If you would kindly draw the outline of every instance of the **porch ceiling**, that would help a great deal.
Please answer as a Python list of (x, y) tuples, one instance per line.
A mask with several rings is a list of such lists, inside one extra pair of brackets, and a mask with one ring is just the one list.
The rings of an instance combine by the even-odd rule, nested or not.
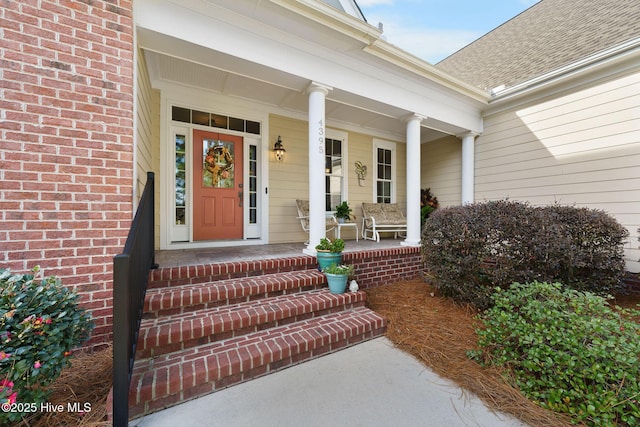
[[(182, 52), (181, 57), (156, 51), (152, 43), (146, 46), (144, 42), (151, 35), (143, 34), (140, 38), (152, 82), (155, 86), (160, 82), (165, 82), (183, 85), (267, 105), (299, 115), (306, 115), (308, 110), (308, 97), (305, 92), (310, 80), (209, 49), (202, 53), (202, 47), (186, 46), (186, 42), (173, 40), (174, 48)], [(335, 88), (327, 97), (326, 108), (327, 121), (331, 123), (343, 124), (347, 127), (389, 136), (404, 141), (406, 134), (405, 120), (412, 112)], [(441, 138), (447, 135), (461, 133), (463, 129), (429, 118), (422, 123), (421, 134), (421, 142), (427, 142)]]

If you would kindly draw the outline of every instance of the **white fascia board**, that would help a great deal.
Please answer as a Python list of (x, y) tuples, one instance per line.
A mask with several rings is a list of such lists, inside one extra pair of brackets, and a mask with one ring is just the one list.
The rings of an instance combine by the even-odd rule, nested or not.
[[(408, 55), (401, 61), (385, 60), (385, 52), (393, 52), (382, 39), (374, 39), (377, 48), (364, 49), (374, 44), (371, 37), (376, 35), (373, 27), (324, 5), (335, 16), (330, 28), (326, 28), (326, 38), (316, 36), (315, 40), (293, 37), (290, 33), (216, 5), (196, 0), (187, 0), (178, 4), (168, 0), (139, 0), (136, 15), (137, 26), (164, 36), (153, 40), (149, 37), (140, 43), (144, 47), (184, 59), (184, 51), (172, 52), (165, 49), (167, 36), (202, 47), (195, 52), (201, 64), (223, 68), (226, 64), (207, 64), (207, 50), (212, 49), (305, 79), (314, 81), (428, 117), (476, 132), (482, 132), (482, 120), (480, 113), (488, 98), (476, 93), (471, 97), (467, 87), (461, 94), (461, 88), (443, 81), (455, 82), (439, 72), (433, 73), (434, 67), (423, 67), (423, 73), (417, 72), (418, 64), (413, 64), (413, 69), (408, 69)], [(294, 4), (299, 7), (304, 6), (309, 19), (324, 17), (323, 3), (298, 0), (269, 0), (274, 3)], [(346, 48), (335, 49), (322, 43), (333, 40), (349, 31), (357, 31), (353, 24), (369, 32), (360, 31), (358, 39), (351, 39)], [(188, 4), (197, 7), (197, 11), (184, 6)], [(202, 13), (205, 6), (207, 13)]]
[[(356, 19), (352, 20), (339, 12), (321, 2), (313, 0), (269, 0), (274, 3), (335, 29), (339, 29), (344, 34), (364, 43), (362, 50), (384, 61), (428, 79), (452, 90), (483, 103), (488, 102), (489, 94), (485, 91), (443, 72), (431, 64), (401, 49), (382, 38), (382, 31), (366, 23)], [(339, 28), (335, 25), (331, 25), (331, 21), (327, 22), (327, 16), (337, 19), (348, 26)], [(317, 13), (308, 13), (307, 10), (313, 10)]]

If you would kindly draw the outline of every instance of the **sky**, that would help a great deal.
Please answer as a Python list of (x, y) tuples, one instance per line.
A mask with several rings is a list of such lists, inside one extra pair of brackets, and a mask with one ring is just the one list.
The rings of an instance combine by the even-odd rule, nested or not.
[(377, 26), (378, 22), (382, 22), (387, 41), (433, 64), (438, 62), (535, 4), (539, 0), (356, 0), (369, 24)]

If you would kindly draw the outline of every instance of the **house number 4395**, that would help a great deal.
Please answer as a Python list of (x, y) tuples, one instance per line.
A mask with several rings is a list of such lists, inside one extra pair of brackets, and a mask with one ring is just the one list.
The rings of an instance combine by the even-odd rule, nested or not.
[(325, 132), (323, 119), (318, 122), (319, 127), (318, 128), (318, 150), (319, 154), (324, 154), (324, 144), (325, 146), (324, 139), (324, 134)]

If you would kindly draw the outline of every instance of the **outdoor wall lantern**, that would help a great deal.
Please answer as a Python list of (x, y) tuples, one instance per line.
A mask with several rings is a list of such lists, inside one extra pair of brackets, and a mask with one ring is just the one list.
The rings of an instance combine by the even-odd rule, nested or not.
[(275, 142), (273, 150), (276, 161), (281, 162), (282, 162), (285, 156), (286, 151), (282, 144), (281, 138), (280, 134)]

